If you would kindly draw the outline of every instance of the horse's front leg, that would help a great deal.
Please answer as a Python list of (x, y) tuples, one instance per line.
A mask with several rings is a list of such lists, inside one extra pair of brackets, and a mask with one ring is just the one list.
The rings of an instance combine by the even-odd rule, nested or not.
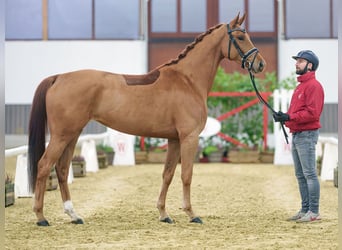
[(168, 143), (168, 149), (167, 156), (162, 176), (163, 179), (160, 194), (157, 203), (157, 207), (161, 216), (159, 218), (161, 222), (172, 223), (173, 223), (173, 221), (169, 216), (166, 211), (165, 202), (166, 204), (166, 198), (169, 186), (172, 181), (178, 161), (179, 161), (180, 153), (180, 148), (179, 141), (177, 140), (170, 140), (169, 138)]
[(189, 136), (182, 142), (181, 147), (181, 177), (183, 185), (183, 209), (190, 219), (190, 222), (198, 223), (202, 223), (202, 220), (197, 216), (195, 214), (192, 208), (191, 201), (191, 186), (193, 171), (193, 163), (195, 155), (197, 151), (198, 145), (198, 136), (194, 137), (195, 136)]

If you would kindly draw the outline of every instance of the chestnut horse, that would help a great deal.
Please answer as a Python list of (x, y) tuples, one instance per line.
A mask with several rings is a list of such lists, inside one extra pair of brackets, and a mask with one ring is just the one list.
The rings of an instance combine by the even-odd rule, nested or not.
[[(197, 150), (199, 134), (204, 128), (207, 117), (207, 107), (206, 102), (220, 61), (224, 58), (240, 63), (250, 71), (256, 73), (262, 72), (265, 66), (265, 61), (251, 41), (249, 36), (241, 26), (245, 19), (245, 14), (241, 18), (237, 15), (230, 23), (217, 25), (197, 37), (194, 42), (188, 45), (178, 58), (158, 67), (144, 75), (125, 75), (93, 70), (83, 70), (51, 76), (43, 80), (37, 88), (33, 101), (29, 126), (29, 147), (28, 151), (29, 163), (28, 171), (29, 177), (29, 188), (34, 194), (34, 201), (33, 210), (36, 215), (39, 227), (49, 225), (43, 214), (44, 195), (46, 183), (51, 167), (55, 166), (65, 213), (71, 217), (71, 222), (77, 224), (83, 224), (83, 220), (74, 210), (69, 191), (67, 180), (70, 163), (78, 137), (85, 126), (90, 120), (94, 120), (116, 130), (130, 134), (148, 137), (168, 138), (168, 152), (162, 175), (163, 179), (157, 205), (160, 215), (160, 221), (168, 223), (174, 222), (167, 213), (165, 204), (167, 192), (174, 175), (177, 164), (181, 158), (181, 176), (183, 187), (183, 209), (189, 217), (191, 222), (202, 223), (202, 220), (193, 211), (190, 199), (190, 189), (192, 178), (194, 157)], [(45, 137), (48, 129), (51, 139), (45, 148)]]

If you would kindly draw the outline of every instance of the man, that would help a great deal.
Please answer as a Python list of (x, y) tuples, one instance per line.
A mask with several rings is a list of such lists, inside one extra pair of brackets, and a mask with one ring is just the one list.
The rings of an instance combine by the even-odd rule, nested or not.
[(316, 79), (315, 73), (319, 64), (319, 59), (311, 50), (303, 50), (293, 57), (296, 61), (296, 70), (298, 85), (294, 91), (289, 108), (287, 113), (279, 112), (273, 115), (275, 122), (284, 122), (292, 134), (292, 146), (291, 150), (294, 163), (295, 173), (298, 182), (301, 199), (301, 208), (298, 213), (288, 219), (289, 221), (304, 222), (313, 222), (321, 219), (319, 212), (320, 186), (316, 171), (316, 159), (315, 146), (317, 142), (319, 133), (318, 129), (321, 127), (320, 120), (320, 116), (323, 108), (324, 98), (324, 91), (321, 85)]

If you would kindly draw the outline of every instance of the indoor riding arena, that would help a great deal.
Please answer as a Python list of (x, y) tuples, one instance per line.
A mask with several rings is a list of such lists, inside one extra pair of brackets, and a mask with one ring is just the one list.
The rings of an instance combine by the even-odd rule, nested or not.
[[(5, 107), (5, 184), (5, 249), (14, 250), (49, 249), (144, 249), (315, 250), (336, 250), (338, 245), (338, 177), (338, 128), (338, 72), (337, 6), (338, 0), (295, 1), (285, 0), (233, 0), (129, 0), (121, 1), (99, 0), (7, 0), (4, 7), (5, 35), (4, 49)], [(293, 92), (298, 83), (295, 56), (301, 50), (313, 50), (319, 59), (317, 78), (324, 89), (324, 101), (322, 110), (316, 154), (320, 186), (319, 212), (322, 219), (307, 224), (286, 220), (301, 208), (301, 201), (291, 153), (292, 134), (284, 122), (291, 118), (287, 114)], [(233, 152), (250, 152), (258, 157), (258, 161), (247, 161), (247, 156), (233, 156)], [(112, 146), (113, 159), (103, 162), (106, 146)], [(272, 160), (261, 161), (261, 153), (271, 154)], [(277, 122), (273, 115), (283, 114), (287, 119)], [(309, 21), (303, 17), (303, 9), (313, 17)], [(166, 149), (168, 153), (166, 168), (164, 166)], [(218, 160), (209, 159), (218, 152)], [(157, 159), (151, 161), (154, 152)]]
[[(85, 177), (75, 178), (70, 188), (75, 209), (84, 220), (84, 225), (71, 224), (68, 216), (64, 214), (59, 190), (47, 191), (45, 199), (45, 213), (50, 223), (51, 227), (37, 227), (36, 218), (32, 210), (33, 198), (16, 198), (15, 204), (5, 209), (5, 249), (90, 249), (271, 249), (337, 249), (338, 219), (337, 189), (331, 181), (321, 181), (321, 221), (316, 223), (302, 224), (286, 221), (287, 217), (298, 211), (300, 200), (292, 166), (277, 166), (270, 164), (195, 163), (192, 185), (192, 204), (195, 211), (203, 221), (203, 224), (190, 223), (189, 219), (182, 210), (182, 187), (180, 175), (180, 166), (178, 166), (167, 197), (166, 206), (170, 216), (176, 223), (170, 224), (159, 222), (156, 203), (161, 183), (162, 164), (143, 164), (130, 167), (109, 166), (94, 173), (88, 173)], [(13, 159), (7, 158), (6, 167), (13, 175), (16, 168), (8, 167)]]

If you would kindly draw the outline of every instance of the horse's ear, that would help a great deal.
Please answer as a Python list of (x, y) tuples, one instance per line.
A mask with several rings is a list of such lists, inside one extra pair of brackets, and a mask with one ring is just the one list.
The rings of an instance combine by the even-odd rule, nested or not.
[(238, 20), (238, 24), (240, 25), (244, 22), (246, 17), (246, 13), (244, 13), (244, 15), (239, 19)]
[(231, 26), (234, 27), (239, 23), (239, 19), (240, 11), (235, 18), (230, 22)]

